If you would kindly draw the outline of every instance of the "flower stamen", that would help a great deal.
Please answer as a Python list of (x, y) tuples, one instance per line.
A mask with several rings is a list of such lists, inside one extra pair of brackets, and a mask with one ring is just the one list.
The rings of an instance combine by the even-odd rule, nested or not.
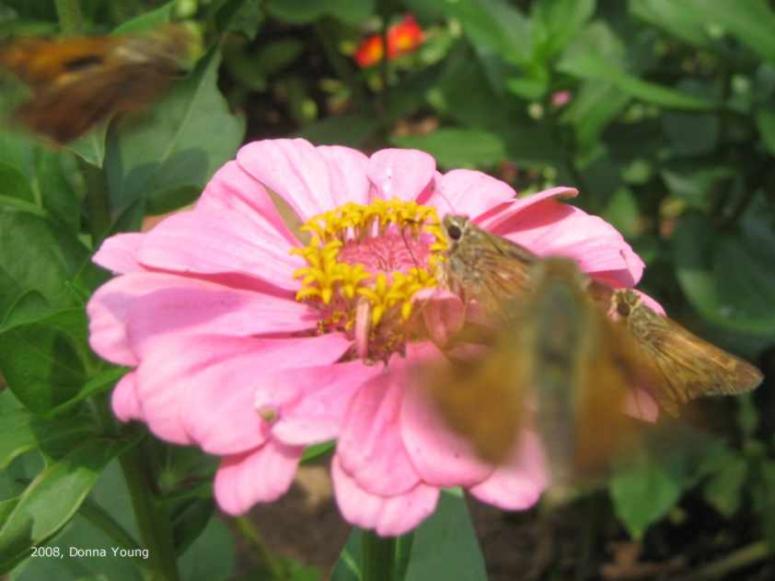
[(308, 245), (291, 251), (305, 259), (306, 265), (293, 274), (302, 282), (295, 298), (318, 308), (321, 316), (319, 327), (322, 332), (338, 330), (351, 333), (356, 342), (357, 355), (365, 359), (386, 359), (391, 353), (401, 349), (406, 340), (406, 322), (412, 317), (413, 297), (418, 291), (436, 286), (435, 269), (447, 246), (435, 208), (406, 200), (376, 200), (369, 204), (347, 203), (333, 210), (310, 218), (301, 228), (311, 236)]

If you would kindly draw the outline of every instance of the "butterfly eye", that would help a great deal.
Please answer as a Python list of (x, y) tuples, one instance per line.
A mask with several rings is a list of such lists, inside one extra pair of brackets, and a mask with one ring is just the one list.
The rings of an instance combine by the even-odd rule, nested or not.
[(460, 227), (454, 224), (447, 225), (447, 233), (450, 239), (456, 241), (460, 239), (462, 235), (462, 231)]

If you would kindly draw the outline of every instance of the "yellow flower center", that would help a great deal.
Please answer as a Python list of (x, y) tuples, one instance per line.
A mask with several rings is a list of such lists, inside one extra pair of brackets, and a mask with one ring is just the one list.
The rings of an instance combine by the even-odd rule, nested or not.
[(316, 307), (320, 313), (320, 332), (343, 331), (355, 337), (358, 356), (369, 359), (386, 359), (392, 353), (400, 350), (409, 338), (409, 321), (413, 312), (413, 297), (417, 292), (438, 285), (434, 274), (446, 248), (446, 243), (435, 208), (395, 199), (389, 201), (377, 200), (367, 205), (350, 203), (311, 218), (301, 228), (311, 235), (307, 246), (291, 251), (305, 258), (307, 265), (293, 274), (302, 281), (295, 298)]

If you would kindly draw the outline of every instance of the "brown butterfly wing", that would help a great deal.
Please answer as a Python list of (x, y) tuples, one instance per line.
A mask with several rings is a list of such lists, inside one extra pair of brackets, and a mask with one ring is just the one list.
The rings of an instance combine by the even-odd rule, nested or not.
[(87, 37), (56, 40), (22, 39), (9, 43), (0, 49), (0, 64), (13, 72), (33, 89), (33, 96), (17, 110), (17, 117), (33, 131), (47, 136), (60, 144), (79, 137), (94, 125), (116, 112), (136, 110), (143, 107), (158, 96), (170, 83), (179, 66), (179, 60), (189, 53), (195, 41), (193, 35), (183, 26), (169, 25), (150, 32), (146, 35), (106, 37)]
[(752, 390), (761, 383), (763, 376), (758, 369), (739, 358), (705, 341), (670, 319), (659, 315), (643, 304), (638, 304), (628, 316), (628, 325), (640, 344), (653, 358), (654, 365), (659, 369), (662, 381), (654, 383), (652, 390), (660, 405), (669, 413), (677, 415), (679, 406), (691, 400), (705, 396), (734, 395)]
[(0, 65), (17, 75), (20, 79), (34, 88), (61, 80), (68, 75), (75, 75), (86, 69), (103, 66), (107, 57), (119, 41), (116, 37), (85, 37), (59, 40), (25, 38), (10, 42), (0, 48)]
[(448, 277), (452, 281), (453, 291), (462, 293), (467, 300), (474, 299), (490, 314), (497, 313), (506, 302), (513, 300), (514, 296), (525, 292), (529, 287), (529, 269), (538, 257), (522, 246), (507, 239), (492, 235), (470, 224), (469, 231), (464, 239), (449, 258)]
[(18, 108), (17, 115), (23, 124), (32, 130), (48, 137), (58, 143), (65, 143), (78, 137), (115, 112), (131, 110), (146, 103), (165, 87), (168, 81), (166, 77), (156, 75), (138, 65), (121, 67), (111, 70), (96, 69), (56, 83), (35, 93), (30, 100)]
[(469, 442), (479, 457), (494, 464), (501, 464), (507, 460), (515, 445), (523, 420), (525, 397), (524, 367), (515, 362), (513, 350), (504, 345), (498, 345), (491, 350), (485, 358), (474, 361), (447, 361), (422, 371), (424, 376), (421, 381), (435, 407), (450, 428)]

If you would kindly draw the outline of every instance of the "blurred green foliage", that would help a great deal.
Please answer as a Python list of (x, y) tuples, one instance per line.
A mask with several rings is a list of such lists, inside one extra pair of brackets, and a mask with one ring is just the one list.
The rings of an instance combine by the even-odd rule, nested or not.
[[(26, 558), (32, 547), (57, 539), (58, 544), (132, 546), (140, 531), (129, 503), (105, 492), (125, 487), (114, 459), (141, 445), (155, 458), (159, 487), (158, 508), (170, 516), (175, 552), (185, 579), (230, 577), (234, 546), (221, 521), (214, 520), (211, 496), (208, 483), (214, 467), (200, 456), (146, 441), (135, 427), (116, 428), (101, 410), (107, 393), (121, 373), (92, 356), (86, 342), (85, 300), (105, 276), (89, 263), (94, 249), (108, 233), (138, 229), (146, 215), (170, 211), (193, 201), (211, 175), (247, 139), (297, 134), (319, 143), (347, 144), (369, 150), (390, 144), (429, 150), (443, 168), (474, 167), (501, 177), (525, 193), (560, 183), (580, 188), (578, 204), (617, 225), (649, 265), (643, 285), (679, 320), (726, 348), (759, 362), (769, 377), (756, 395), (702, 408), (711, 425), (699, 429), (683, 423), (654, 435), (633, 461), (616, 469), (610, 480), (611, 509), (631, 537), (642, 540), (653, 558), (669, 558), (671, 534), (706, 526), (729, 534), (697, 536), (706, 546), (698, 561), (764, 542), (775, 548), (775, 396), (772, 388), (775, 348), (775, 10), (765, 0), (262, 0), (80, 0), (79, 23), (86, 34), (138, 30), (171, 20), (192, 20), (203, 30), (207, 49), (192, 73), (149, 111), (113, 121), (64, 149), (54, 150), (9, 125), (0, 132), (0, 368), (9, 388), (0, 394), (0, 573), (13, 569), (12, 579), (68, 578), (102, 575), (112, 579), (139, 578), (147, 563), (86, 560), (64, 566)], [(456, 560), (436, 564), (431, 546), (448, 547), (475, 580), (485, 576), (471, 527), (457, 497), (447, 495), (438, 514), (407, 543), (403, 570), (409, 578), (425, 578)], [(408, 13), (416, 15), (426, 38), (419, 50), (369, 69), (359, 69), (352, 58), (360, 39)], [(0, 35), (58, 34), (60, 20), (54, 0), (0, 0)], [(359, 563), (350, 554), (355, 535), (333, 575), (336, 580), (358, 574)], [(289, 561), (284, 578), (313, 579), (317, 573)], [(7, 78), (1, 98), (7, 110), (19, 89)]]

